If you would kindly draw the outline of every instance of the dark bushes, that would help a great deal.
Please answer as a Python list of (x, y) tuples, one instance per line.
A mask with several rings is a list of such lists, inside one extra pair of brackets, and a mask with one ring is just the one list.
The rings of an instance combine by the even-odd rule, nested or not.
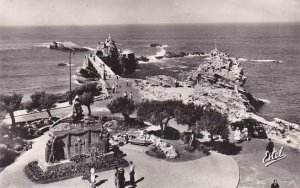
[(78, 161), (78, 163), (73, 163), (63, 168), (57, 168), (54, 170), (43, 172), (41, 168), (38, 166), (38, 162), (37, 161), (33, 161), (26, 165), (24, 169), (24, 171), (27, 177), (32, 181), (39, 183), (50, 183), (63, 180), (68, 179), (79, 176), (86, 176), (89, 172), (92, 167), (94, 167), (96, 171), (97, 172), (114, 169), (116, 166), (121, 167), (119, 166), (125, 167), (129, 165), (127, 161), (121, 158), (120, 158), (115, 159), (110, 161), (106, 160), (100, 160), (102, 161), (96, 160), (90, 160), (90, 162), (82, 162)]

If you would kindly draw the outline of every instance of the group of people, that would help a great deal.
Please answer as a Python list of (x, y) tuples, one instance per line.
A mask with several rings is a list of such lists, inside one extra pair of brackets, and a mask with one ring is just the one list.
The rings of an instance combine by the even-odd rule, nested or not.
[(125, 91), (123, 95), (126, 99), (127, 97), (131, 100), (133, 100), (133, 93), (131, 91), (128, 96), (128, 93)]
[[(116, 82), (113, 86), (112, 84), (112, 93), (115, 94), (113, 93), (118, 93), (119, 83), (118, 85), (119, 77), (118, 75), (116, 78)], [(129, 96), (126, 91), (125, 91), (123, 95), (125, 97), (130, 97), (128, 98), (132, 100), (133, 98), (133, 93), (131, 92), (130, 91)], [(130, 86), (129, 81), (130, 80), (126, 79), (126, 84), (128, 88)]]
[[(125, 186), (125, 170), (122, 168), (120, 168), (116, 167), (115, 178), (115, 184), (116, 188), (124, 188)], [(130, 163), (130, 170), (129, 174), (130, 178), (130, 185), (133, 187), (135, 187), (135, 166), (131, 160)]]
[[(114, 175), (115, 175), (115, 181), (114, 181), (116, 188), (124, 188), (125, 186), (125, 172), (124, 168), (120, 168), (116, 167), (115, 169), (116, 171)], [(129, 182), (132, 187), (135, 187), (135, 166), (132, 161), (129, 162), (130, 166), (130, 170), (129, 172), (130, 180)], [(91, 187), (94, 188), (96, 187), (96, 179), (95, 168), (91, 168), (90, 173), (90, 175)]]
[(234, 133), (234, 139), (236, 143), (238, 143), (244, 141), (249, 141), (250, 139), (248, 129), (247, 127), (244, 127), (243, 130), (242, 129), (241, 131), (239, 127), (237, 127)]

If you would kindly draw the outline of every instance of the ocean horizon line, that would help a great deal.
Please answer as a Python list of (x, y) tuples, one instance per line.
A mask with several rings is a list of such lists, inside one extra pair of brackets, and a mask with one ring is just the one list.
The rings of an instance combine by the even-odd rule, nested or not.
[(109, 24), (77, 24), (79, 25), (71, 24), (60, 24), (54, 25), (56, 24), (44, 25), (0, 25), (0, 28), (11, 27), (88, 27), (111, 26), (148, 26), (155, 25), (153, 26), (172, 25), (263, 25), (261, 24), (268, 25), (274, 25), (278, 24), (282, 25), (287, 24), (300, 24), (300, 22), (298, 21), (294, 22), (288, 21), (284, 21), (280, 22), (213, 22), (185, 23), (138, 23), (129, 23)]

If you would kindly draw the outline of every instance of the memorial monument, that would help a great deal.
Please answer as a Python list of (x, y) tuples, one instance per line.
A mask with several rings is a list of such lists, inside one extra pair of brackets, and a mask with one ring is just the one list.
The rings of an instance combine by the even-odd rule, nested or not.
[(115, 167), (128, 166), (128, 162), (123, 159), (124, 153), (119, 150), (118, 146), (111, 146), (109, 142), (110, 138), (110, 134), (108, 130), (102, 126), (101, 121), (91, 116), (84, 116), (82, 113), (81, 105), (77, 100), (78, 104), (75, 101), (71, 115), (53, 124), (54, 126), (50, 127), (49, 135), (50, 137), (45, 146), (45, 157), (38, 161), (29, 163), (25, 168), (26, 175), (33, 181), (43, 183), (48, 183), (79, 176), (84, 176), (91, 168), (95, 168), (96, 172), (99, 171), (114, 169)]

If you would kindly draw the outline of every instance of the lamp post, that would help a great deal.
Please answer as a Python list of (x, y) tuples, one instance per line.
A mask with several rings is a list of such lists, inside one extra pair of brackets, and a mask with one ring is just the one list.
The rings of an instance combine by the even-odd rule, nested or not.
[(71, 79), (72, 74), (71, 69), (72, 71), (71, 66), (71, 59), (72, 53), (76, 53), (75, 52), (74, 50), (70, 50), (69, 55), (69, 77), (70, 75), (69, 84), (70, 89), (69, 96), (69, 104), (72, 105), (72, 94)]

